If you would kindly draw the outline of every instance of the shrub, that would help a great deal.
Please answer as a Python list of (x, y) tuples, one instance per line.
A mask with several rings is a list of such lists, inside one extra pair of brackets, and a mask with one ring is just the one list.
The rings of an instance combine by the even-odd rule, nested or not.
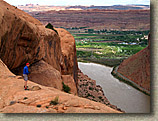
[(102, 97), (100, 96), (97, 98), (102, 99)]
[(52, 26), (49, 22), (45, 27), (53, 30), (53, 24)]
[(17, 102), (15, 101), (11, 101), (10, 104), (11, 105), (15, 104)]
[(24, 100), (28, 99), (28, 97), (24, 97)]
[(89, 90), (93, 90), (95, 88), (89, 87)]
[(64, 82), (62, 82), (63, 87), (63, 91), (69, 93), (70, 93), (71, 88), (67, 85), (64, 84)]
[(41, 107), (41, 105), (37, 105), (36, 107)]
[(52, 26), (49, 22), (45, 27), (46, 28), (53, 30), (58, 34), (57, 30), (54, 29), (53, 24)]
[(59, 98), (60, 97), (56, 96), (55, 99), (50, 102), (50, 105), (56, 105), (60, 102), (58, 102)]

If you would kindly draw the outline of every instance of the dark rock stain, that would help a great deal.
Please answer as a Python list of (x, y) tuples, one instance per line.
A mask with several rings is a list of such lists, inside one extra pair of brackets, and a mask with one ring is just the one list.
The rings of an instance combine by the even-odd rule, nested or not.
[(37, 58), (40, 50), (40, 47), (38, 47), (37, 50), (36, 56)]

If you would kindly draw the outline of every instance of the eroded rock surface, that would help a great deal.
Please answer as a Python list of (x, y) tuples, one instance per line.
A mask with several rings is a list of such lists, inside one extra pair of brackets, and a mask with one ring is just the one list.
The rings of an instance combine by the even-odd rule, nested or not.
[[(58, 29), (58, 33), (53, 30), (47, 28), (36, 19), (32, 17), (26, 13), (20, 10), (15, 7), (8, 4), (2, 0), (0, 0), (0, 7), (1, 5), (0, 12), (0, 57), (2, 60), (8, 67), (11, 71), (18, 75), (22, 75), (23, 69), (26, 63), (30, 62), (31, 66), (29, 71), (31, 72), (30, 76), (30, 80), (39, 84), (46, 86), (51, 86), (56, 88), (62, 91), (62, 78), (61, 80), (62, 75), (70, 75), (76, 82), (77, 78), (77, 61), (76, 54), (75, 41), (73, 37), (70, 33), (63, 29)], [(76, 87), (71, 88), (77, 88)]]
[(77, 75), (78, 71), (77, 73), (78, 67), (77, 61), (76, 50), (75, 40), (74, 38), (69, 32), (64, 29), (60, 28), (56, 28), (57, 32), (58, 31), (61, 43), (61, 48), (63, 56), (63, 62), (62, 60), (61, 65), (62, 71), (61, 69), (62, 75), (72, 75), (76, 83), (77, 81)]
[[(0, 108), (0, 112), (3, 113), (120, 113), (122, 112), (113, 109), (103, 104), (97, 102), (91, 101), (87, 99), (72, 95), (72, 94), (65, 93), (59, 90), (52, 87), (41, 86), (41, 85), (34, 83), (35, 82), (28, 81), (28, 85), (29, 89), (36, 88), (35, 90), (24, 90), (23, 86), (24, 84), (24, 80), (10, 72), (6, 65), (0, 60)], [(57, 97), (58, 97), (57, 105), (53, 105), (51, 102)]]
[(62, 82), (61, 73), (57, 70), (47, 63), (45, 61), (41, 60), (42, 61), (37, 62), (30, 67), (30, 71), (31, 73), (29, 75), (29, 79), (32, 80), (34, 80), (32, 81), (41, 85), (52, 87), (53, 87), (57, 89), (62, 90)]

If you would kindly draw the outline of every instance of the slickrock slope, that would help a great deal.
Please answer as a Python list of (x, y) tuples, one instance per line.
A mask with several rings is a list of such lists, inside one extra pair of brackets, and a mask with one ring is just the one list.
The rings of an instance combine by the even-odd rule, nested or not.
[[(91, 101), (87, 99), (78, 97), (71, 94), (65, 93), (59, 90), (52, 87), (45, 87), (30, 81), (28, 81), (28, 85), (30, 89), (29, 91), (24, 90), (23, 87), (24, 82), (22, 78), (11, 73), (5, 64), (0, 60), (0, 112), (3, 113), (122, 113), (120, 112), (100, 103)], [(55, 97), (58, 97), (58, 103), (59, 104), (55, 105), (50, 104), (51, 101), (55, 99)]]
[(150, 91), (150, 38), (149, 36), (148, 46), (149, 47), (147, 47), (134, 55), (125, 60), (120, 64), (118, 69), (117, 72), (119, 72), (121, 74), (125, 77), (129, 79), (144, 89), (148, 91)]
[(0, 12), (0, 57), (5, 64), (7, 65), (10, 70), (16, 74), (21, 74), (23, 68), (28, 61), (31, 65), (30, 70), (31, 74), (30, 75), (30, 80), (39, 84), (46, 86), (51, 86), (56, 88), (62, 91), (62, 74), (65, 81), (64, 75), (72, 76), (71, 81), (74, 86), (72, 87), (74, 91), (72, 93), (76, 94), (77, 92), (76, 86), (74, 80), (78, 79), (76, 71), (77, 65), (76, 56), (75, 43), (74, 38), (65, 30), (59, 30), (59, 35), (54, 31), (46, 28), (37, 20), (26, 13), (20, 10), (15, 7), (11, 6), (2, 0), (0, 0), (0, 7), (1, 5)]

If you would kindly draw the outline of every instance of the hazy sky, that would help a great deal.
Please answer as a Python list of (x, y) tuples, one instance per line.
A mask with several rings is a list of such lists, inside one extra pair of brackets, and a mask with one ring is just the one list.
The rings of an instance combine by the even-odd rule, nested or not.
[(5, 1), (12, 5), (23, 5), (31, 3), (32, 4), (48, 5), (56, 5), (54, 6), (61, 5), (94, 5), (98, 6), (102, 5), (100, 6), (113, 5), (120, 5), (135, 4), (139, 4), (150, 5), (150, 0), (3, 0)]

